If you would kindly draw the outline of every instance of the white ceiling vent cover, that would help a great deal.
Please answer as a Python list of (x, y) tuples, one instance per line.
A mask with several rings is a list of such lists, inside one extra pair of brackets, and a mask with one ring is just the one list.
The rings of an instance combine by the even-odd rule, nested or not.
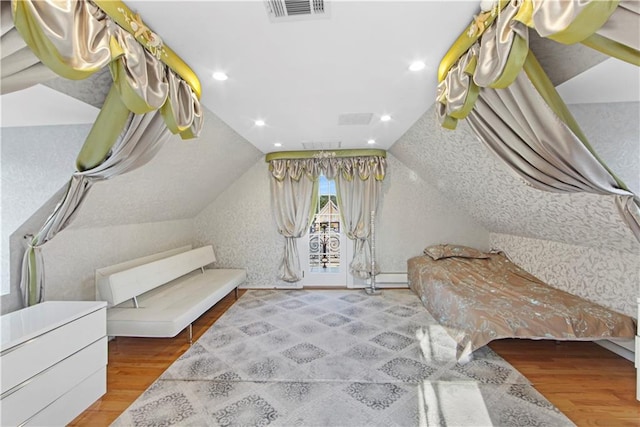
[(338, 116), (338, 125), (341, 126), (369, 125), (373, 117), (373, 113), (343, 113)]
[(325, 18), (329, 16), (329, 4), (324, 0), (265, 0), (265, 3), (269, 17), (272, 22), (279, 22), (295, 20), (305, 20), (317, 18)]
[(316, 141), (312, 142), (308, 141), (306, 142), (302, 142), (302, 145), (305, 150), (333, 150), (341, 148), (341, 141), (328, 141), (320, 142)]

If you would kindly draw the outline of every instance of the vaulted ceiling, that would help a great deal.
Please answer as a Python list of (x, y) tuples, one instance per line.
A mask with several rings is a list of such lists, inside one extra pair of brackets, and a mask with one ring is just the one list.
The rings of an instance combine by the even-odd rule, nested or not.
[[(263, 1), (223, 2), (134, 1), (128, 3), (198, 74), (204, 87), (202, 102), (207, 111), (203, 138), (197, 142), (171, 141), (147, 167), (95, 187), (73, 227), (87, 227), (193, 217), (260, 156), (260, 152), (301, 149), (303, 142), (342, 142), (342, 148), (367, 146), (366, 139), (375, 138), (377, 148), (390, 148), (395, 156), (459, 204), (489, 230), (589, 245), (605, 240), (612, 248), (623, 241), (630, 248), (629, 236), (609, 204), (594, 201), (603, 213), (591, 224), (576, 213), (593, 205), (589, 196), (569, 199), (531, 190), (516, 180), (485, 151), (464, 125), (456, 132), (441, 131), (432, 114), (437, 66), (443, 54), (479, 9), (478, 2), (401, 2), (397, 1), (329, 2), (329, 15), (316, 19), (305, 18), (276, 23), (270, 19)], [(635, 102), (635, 109), (621, 108), (633, 115), (639, 99), (638, 71), (582, 46), (565, 46), (531, 35), (530, 46), (555, 84), (566, 83), (558, 88), (569, 103)], [(95, 107), (100, 106), (112, 80), (107, 69), (86, 81), (51, 80), (46, 85)], [(369, 125), (337, 125), (341, 113), (372, 113)], [(636, 127), (622, 127), (630, 151), (638, 149), (630, 143), (639, 132)], [(618, 73), (622, 67), (623, 77), (608, 80), (607, 90), (601, 90), (602, 74)], [(423, 59), (426, 69), (416, 73), (407, 70), (411, 60)], [(483, 192), (495, 192), (503, 180), (512, 189), (487, 198)], [(215, 81), (210, 75), (220, 69), (230, 76), (226, 82)], [(622, 166), (630, 175), (624, 178), (633, 186), (635, 165)], [(494, 201), (491, 207), (507, 206), (492, 216), (490, 207), (483, 204), (488, 198)], [(383, 124), (378, 120), (381, 113), (391, 114), (392, 120)], [(584, 112), (584, 119), (591, 122), (596, 107)], [(267, 125), (258, 129), (252, 120), (263, 118)], [(620, 157), (613, 162), (630, 162), (634, 155)], [(536, 211), (526, 207), (525, 201), (534, 202)], [(573, 230), (565, 227), (566, 221), (577, 224)], [(282, 142), (283, 147), (274, 147), (273, 142)], [(597, 143), (606, 151), (604, 140)]]

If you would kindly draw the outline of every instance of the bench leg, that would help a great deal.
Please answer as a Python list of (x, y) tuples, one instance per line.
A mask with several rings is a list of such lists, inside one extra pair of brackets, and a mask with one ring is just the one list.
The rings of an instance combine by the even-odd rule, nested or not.
[(238, 287), (236, 287), (235, 290), (235, 298), (237, 301), (238, 297)]
[(192, 324), (189, 324), (188, 331), (189, 344), (191, 347), (192, 343), (192, 339), (193, 337), (192, 330)]

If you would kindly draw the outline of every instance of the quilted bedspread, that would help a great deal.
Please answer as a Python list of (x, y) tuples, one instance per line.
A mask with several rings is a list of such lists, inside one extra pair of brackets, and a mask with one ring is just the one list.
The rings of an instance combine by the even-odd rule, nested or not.
[(445, 327), (458, 344), (458, 357), (462, 359), (469, 356), (472, 352), (493, 340), (504, 338), (550, 339), (559, 340), (583, 340), (606, 339), (614, 337), (631, 339), (636, 333), (633, 319), (582, 298), (551, 287), (510, 261), (503, 254), (491, 254), (485, 259), (452, 257), (435, 260), (428, 256), (418, 256), (408, 260), (409, 283), (432, 316)]

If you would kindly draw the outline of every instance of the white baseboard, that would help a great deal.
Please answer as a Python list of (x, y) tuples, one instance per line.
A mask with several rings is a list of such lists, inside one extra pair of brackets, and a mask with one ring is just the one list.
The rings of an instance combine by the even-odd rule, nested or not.
[[(390, 272), (392, 273), (380, 272), (376, 277), (376, 288), (408, 288), (408, 276), (406, 272)], [(367, 279), (365, 284), (369, 285), (372, 279)]]
[(633, 339), (629, 340), (618, 340), (614, 341), (610, 340), (602, 340), (594, 341), (595, 343), (620, 356), (630, 361), (635, 362), (635, 344)]

